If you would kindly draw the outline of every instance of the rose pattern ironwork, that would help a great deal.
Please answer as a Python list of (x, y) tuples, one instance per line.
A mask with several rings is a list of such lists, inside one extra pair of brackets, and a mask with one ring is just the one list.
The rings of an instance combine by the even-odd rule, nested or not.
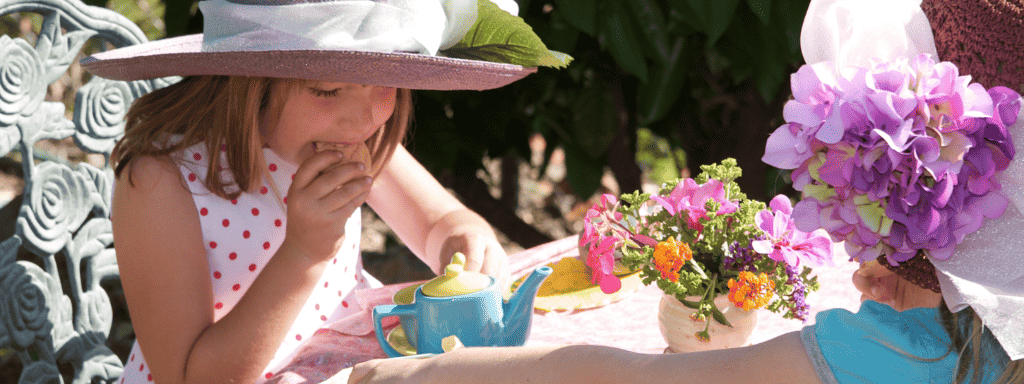
[(61, 377), (59, 372), (55, 365), (50, 364), (46, 361), (38, 361), (29, 364), (23, 368), (19, 382), (19, 384), (62, 384)]
[(75, 140), (78, 145), (94, 152), (107, 152), (112, 150), (115, 142), (123, 133), (125, 124), (124, 119), (128, 109), (135, 97), (128, 83), (121, 81), (116, 81), (95, 77), (77, 91), (76, 102), (77, 107), (74, 113), (73, 120), (77, 129)]
[[(13, 236), (0, 243), (0, 349), (12, 350), (22, 363), (20, 383), (63, 383), (57, 364), (72, 368), (70, 383), (115, 382), (123, 369), (122, 363), (105, 344), (112, 322), (110, 298), (98, 282), (118, 273), (109, 218), (114, 177), (109, 165), (101, 169), (85, 164), (71, 167), (50, 162), (34, 163), (32, 151), (37, 140), (71, 138), (85, 151), (109, 156), (116, 141), (123, 135), (124, 117), (128, 107), (137, 97), (180, 80), (172, 78), (127, 82), (118, 82), (95, 78), (77, 92), (72, 118), (66, 118), (63, 103), (44, 101), (47, 87), (65, 73), (88, 39), (95, 36), (118, 47), (146, 42), (145, 34), (130, 20), (112, 10), (85, 5), (81, 0), (0, 0), (0, 15), (15, 13), (39, 13), (45, 17), (34, 47), (23, 39), (0, 35), (0, 157), (20, 144), (27, 183)], [(17, 260), (17, 255), (27, 255), (34, 260)]]
[(0, 64), (0, 126), (7, 126), (14, 125), (20, 117), (32, 115), (44, 99), (46, 90), (42, 62), (36, 50), (23, 39), (13, 39), (3, 34), (0, 38), (0, 56), (5, 58)]
[(84, 177), (67, 166), (51, 162), (43, 162), (36, 166), (34, 174), (26, 183), (26, 196), (16, 224), (16, 234), (28, 241), (25, 246), (41, 257), (56, 253), (62, 249), (70, 238), (72, 231), (77, 230), (85, 220), (94, 206)]
[(51, 320), (48, 302), (52, 301), (50, 294), (53, 279), (37, 266), (27, 262), (17, 262), (0, 269), (0, 315), (6, 326), (7, 334), (16, 346), (26, 349), (38, 340), (45, 340), (49, 338), (53, 324)]

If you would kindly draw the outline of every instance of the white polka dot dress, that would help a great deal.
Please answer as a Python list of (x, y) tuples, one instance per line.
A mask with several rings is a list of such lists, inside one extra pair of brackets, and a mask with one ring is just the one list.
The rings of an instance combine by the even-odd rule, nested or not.
[[(180, 154), (182, 162), (180, 169), (192, 194), (198, 213), (211, 274), (213, 298), (214, 321), (218, 321), (235, 306), (282, 243), (285, 236), (287, 192), (298, 166), (284, 161), (268, 148), (263, 153), (274, 185), (265, 182), (255, 193), (243, 193), (235, 200), (225, 200), (213, 194), (204, 187), (208, 158), (204, 142), (190, 147)], [(369, 288), (382, 286), (379, 282), (363, 270), (358, 247), (361, 227), (358, 209), (346, 222), (346, 238), (342, 247), (325, 269), (316, 287), (296, 318), (270, 364), (262, 370), (258, 384), (273, 376), (275, 370), (290, 361), (299, 346), (323, 325), (340, 319), (359, 310), (352, 294), (356, 288)], [(153, 382), (137, 341), (127, 361), (120, 383), (142, 383)], [(224, 169), (224, 176), (230, 178), (230, 172)]]

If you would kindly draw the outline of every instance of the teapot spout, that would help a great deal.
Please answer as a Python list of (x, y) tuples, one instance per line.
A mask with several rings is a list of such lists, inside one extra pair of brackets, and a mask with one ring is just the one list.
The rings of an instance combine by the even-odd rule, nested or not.
[(532, 321), (533, 305), (536, 294), (543, 281), (553, 272), (552, 267), (542, 266), (534, 270), (516, 290), (509, 300), (503, 304), (504, 346), (522, 346), (529, 335)]

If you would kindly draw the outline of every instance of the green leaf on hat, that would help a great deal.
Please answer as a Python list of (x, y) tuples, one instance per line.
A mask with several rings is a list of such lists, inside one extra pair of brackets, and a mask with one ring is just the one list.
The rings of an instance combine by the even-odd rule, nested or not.
[(549, 50), (532, 29), (522, 18), (510, 14), (488, 0), (479, 0), (477, 21), (460, 41), (450, 48), (440, 52), (446, 57), (497, 62), (532, 67), (542, 66), (564, 68), (572, 61), (572, 57), (563, 53)]

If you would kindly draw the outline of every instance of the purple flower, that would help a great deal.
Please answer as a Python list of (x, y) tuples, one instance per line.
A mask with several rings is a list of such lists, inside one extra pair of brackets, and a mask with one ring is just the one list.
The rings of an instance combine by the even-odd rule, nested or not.
[(832, 243), (828, 233), (821, 228), (809, 233), (798, 230), (791, 217), (792, 207), (788, 197), (779, 194), (770, 203), (771, 210), (761, 211), (755, 218), (756, 224), (765, 234), (765, 240), (756, 240), (751, 243), (752, 248), (759, 253), (768, 255), (772, 259), (778, 261), (784, 261), (787, 265), (796, 267), (801, 264), (815, 266), (826, 265), (832, 265)]
[[(957, 67), (949, 62), (936, 63), (928, 54), (909, 59), (875, 63), (867, 68), (853, 67), (835, 73), (806, 65), (792, 77), (795, 100), (787, 104), (786, 123), (768, 139), (764, 161), (779, 168), (792, 169), (793, 186), (804, 194), (790, 215), (794, 228), (807, 232), (822, 229), (837, 241), (845, 241), (849, 255), (863, 262), (884, 255), (895, 265), (926, 249), (936, 259), (948, 258), (967, 234), (976, 231), (985, 220), (1001, 216), (1008, 202), (995, 192), (1001, 188), (995, 176), (1006, 168), (1015, 154), (1012, 140), (1005, 128), (1016, 122), (1022, 101), (1019, 94), (1005, 87), (986, 88), (959, 74)], [(789, 252), (794, 239), (787, 236), (786, 220), (779, 219), (779, 213), (761, 213), (758, 223), (769, 236), (756, 249), (770, 252), (772, 259), (800, 260)]]

